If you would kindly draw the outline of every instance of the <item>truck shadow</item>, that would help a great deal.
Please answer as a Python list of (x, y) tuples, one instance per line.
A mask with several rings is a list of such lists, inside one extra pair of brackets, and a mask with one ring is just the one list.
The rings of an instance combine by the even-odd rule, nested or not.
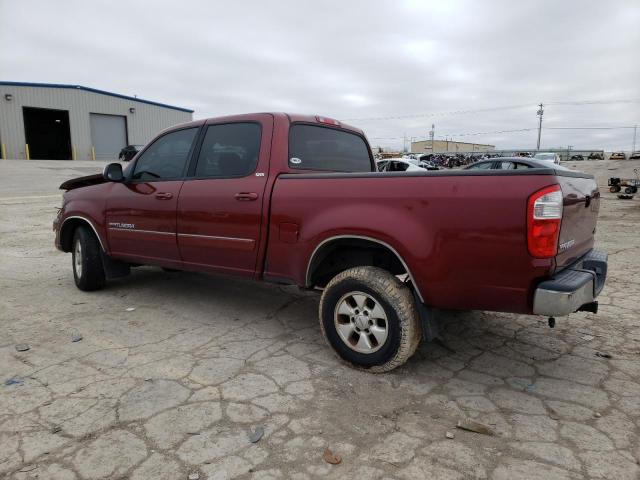
[[(302, 291), (293, 286), (283, 286), (234, 277), (186, 272), (167, 273), (154, 267), (143, 267), (134, 270), (131, 276), (111, 283), (109, 288), (117, 295), (135, 297), (137, 302), (167, 310), (178, 319), (193, 320), (207, 326), (216, 326), (238, 322), (285, 342), (299, 341), (324, 346), (317, 354), (320, 360), (333, 364), (335, 360), (329, 347), (324, 344), (318, 324), (318, 312), (319, 292)], [(545, 319), (533, 316), (488, 312), (468, 312), (435, 310), (435, 314), (440, 327), (440, 341), (421, 343), (415, 355), (402, 370), (417, 374), (434, 376), (439, 370), (447, 378), (450, 372), (466, 370), (477, 372), (476, 376), (469, 374), (469, 380), (502, 383), (488, 377), (524, 379), (515, 381), (528, 385), (536, 373), (535, 363), (555, 360), (570, 351), (563, 328), (549, 329)]]

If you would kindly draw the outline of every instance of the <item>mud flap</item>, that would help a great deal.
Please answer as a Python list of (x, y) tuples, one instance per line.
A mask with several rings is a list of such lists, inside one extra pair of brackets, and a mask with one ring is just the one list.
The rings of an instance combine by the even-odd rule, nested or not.
[(413, 289), (412, 289), (416, 307), (420, 320), (422, 335), (422, 341), (426, 343), (430, 342), (439, 338), (439, 332), (438, 323), (433, 313), (433, 310), (422, 303)]
[(105, 275), (107, 279), (112, 279), (124, 277), (130, 275), (130, 266), (128, 263), (112, 259), (111, 257), (101, 250), (101, 257)]

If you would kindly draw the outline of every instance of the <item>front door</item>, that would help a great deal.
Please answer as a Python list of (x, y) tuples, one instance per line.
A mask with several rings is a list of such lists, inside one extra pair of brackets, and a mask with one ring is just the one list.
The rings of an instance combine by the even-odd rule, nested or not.
[(111, 253), (114, 257), (130, 259), (142, 263), (157, 263), (177, 266), (180, 262), (176, 233), (176, 207), (186, 168), (198, 129), (197, 127), (170, 132), (158, 138), (139, 156), (131, 174), (127, 176), (126, 182), (114, 184), (107, 200), (106, 211), (106, 220), (109, 244)]
[(207, 126), (192, 176), (185, 181), (179, 196), (177, 212), (178, 223), (177, 228), (180, 253), (185, 266), (246, 275), (252, 275), (255, 271), (260, 238), (263, 202), (268, 173), (273, 121), (269, 114), (259, 116), (259, 121), (211, 124)]

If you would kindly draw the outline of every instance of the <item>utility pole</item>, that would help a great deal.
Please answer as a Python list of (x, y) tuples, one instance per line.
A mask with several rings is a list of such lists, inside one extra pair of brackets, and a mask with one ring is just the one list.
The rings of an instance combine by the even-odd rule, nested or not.
[(434, 144), (435, 128), (435, 124), (432, 124), (431, 130), (429, 134), (430, 140), (431, 153), (435, 152), (434, 151)]
[(635, 125), (634, 128), (633, 143), (632, 150), (631, 154), (635, 153), (636, 149), (636, 141), (637, 131), (638, 125)]
[(403, 135), (403, 153), (405, 153), (407, 152), (406, 143), (406, 131)]
[(537, 114), (539, 117), (539, 124), (537, 142), (537, 151), (541, 150), (540, 149), (541, 137), (542, 119), (544, 111), (543, 110), (543, 103), (539, 103), (539, 110), (538, 108)]

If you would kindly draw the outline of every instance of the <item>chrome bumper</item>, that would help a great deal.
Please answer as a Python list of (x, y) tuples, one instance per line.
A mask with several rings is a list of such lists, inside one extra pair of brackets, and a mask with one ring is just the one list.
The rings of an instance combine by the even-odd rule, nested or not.
[(534, 296), (533, 309), (533, 314), (548, 316), (564, 316), (582, 309), (595, 312), (597, 305), (594, 301), (603, 288), (606, 280), (607, 268), (607, 256), (605, 252), (593, 249), (576, 262), (555, 275), (551, 279), (541, 282), (536, 289)]

